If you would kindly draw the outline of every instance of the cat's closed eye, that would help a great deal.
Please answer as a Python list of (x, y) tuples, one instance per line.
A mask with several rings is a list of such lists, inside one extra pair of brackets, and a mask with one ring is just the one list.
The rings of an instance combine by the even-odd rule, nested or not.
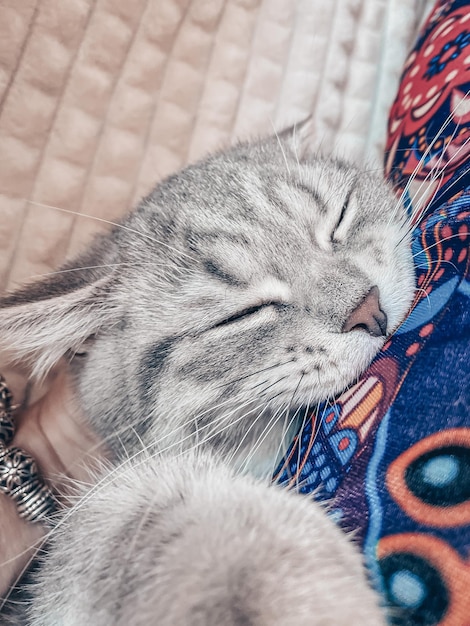
[(339, 243), (341, 239), (341, 235), (337, 234), (340, 227), (344, 222), (344, 219), (346, 215), (348, 208), (349, 207), (353, 189), (351, 189), (348, 193), (345, 199), (338, 219), (333, 229), (331, 236), (331, 243)]
[(284, 303), (273, 301), (269, 301), (271, 302), (266, 302), (253, 306), (245, 308), (234, 314), (214, 324), (211, 328), (216, 328), (228, 325), (236, 322), (241, 321), (262, 311), (268, 308), (275, 308), (279, 310), (288, 306), (286, 303)]

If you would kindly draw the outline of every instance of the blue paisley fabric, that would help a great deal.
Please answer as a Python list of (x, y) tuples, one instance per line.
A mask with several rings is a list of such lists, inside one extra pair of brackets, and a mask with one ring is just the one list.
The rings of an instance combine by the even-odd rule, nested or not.
[(360, 380), (333, 403), (313, 408), (277, 471), (275, 479), (307, 494), (314, 490), (319, 496), (333, 501), (332, 513), (344, 529), (355, 529), (377, 588), (384, 594), (393, 624), (408, 625), (470, 626), (470, 161), (470, 1), (438, 1), (405, 65), (397, 97), (390, 114), (384, 170), (413, 217), (413, 249), (418, 288), (411, 312)]

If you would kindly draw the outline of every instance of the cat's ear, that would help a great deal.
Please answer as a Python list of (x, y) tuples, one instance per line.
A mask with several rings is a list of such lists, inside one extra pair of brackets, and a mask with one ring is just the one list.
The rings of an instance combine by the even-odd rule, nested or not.
[(312, 150), (313, 146), (313, 119), (311, 115), (305, 119), (290, 126), (289, 126), (279, 133), (279, 137), (284, 140), (299, 160), (306, 157)]
[(0, 352), (7, 361), (19, 363), (31, 369), (33, 376), (42, 377), (66, 352), (76, 350), (89, 337), (97, 333), (104, 326), (108, 326), (114, 322), (116, 312), (110, 301), (112, 278), (112, 273), (105, 273), (89, 268), (89, 258), (86, 265), (82, 264), (83, 269), (67, 268), (42, 280), (0, 299)]

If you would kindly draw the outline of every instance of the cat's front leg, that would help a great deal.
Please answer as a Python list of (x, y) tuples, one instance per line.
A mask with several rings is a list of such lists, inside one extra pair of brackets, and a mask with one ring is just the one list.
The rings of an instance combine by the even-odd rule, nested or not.
[(378, 598), (369, 587), (358, 550), (327, 516), (323, 508), (309, 499), (245, 477), (236, 476), (228, 469), (208, 456), (184, 456), (177, 459), (147, 459), (143, 462), (124, 465), (109, 476), (66, 516), (55, 532), (52, 544), (42, 569), (31, 612), (30, 626), (242, 626), (286, 626), (345, 625), (378, 626), (385, 622)]

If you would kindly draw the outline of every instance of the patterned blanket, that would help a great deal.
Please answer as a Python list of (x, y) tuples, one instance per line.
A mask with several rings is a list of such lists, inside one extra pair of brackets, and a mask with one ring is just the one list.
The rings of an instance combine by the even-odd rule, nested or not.
[(405, 65), (398, 94), (390, 114), (385, 171), (406, 203), (414, 220), (413, 247), (418, 289), (412, 311), (360, 380), (333, 403), (314, 409), (280, 467), (276, 477), (308, 493), (317, 489), (324, 498), (334, 496), (332, 513), (346, 529), (356, 529), (375, 582), (393, 609), (392, 623), (415, 625), (466, 626), (470, 624), (470, 291), (469, 253), (470, 229), (470, 1), (438, 1)]

